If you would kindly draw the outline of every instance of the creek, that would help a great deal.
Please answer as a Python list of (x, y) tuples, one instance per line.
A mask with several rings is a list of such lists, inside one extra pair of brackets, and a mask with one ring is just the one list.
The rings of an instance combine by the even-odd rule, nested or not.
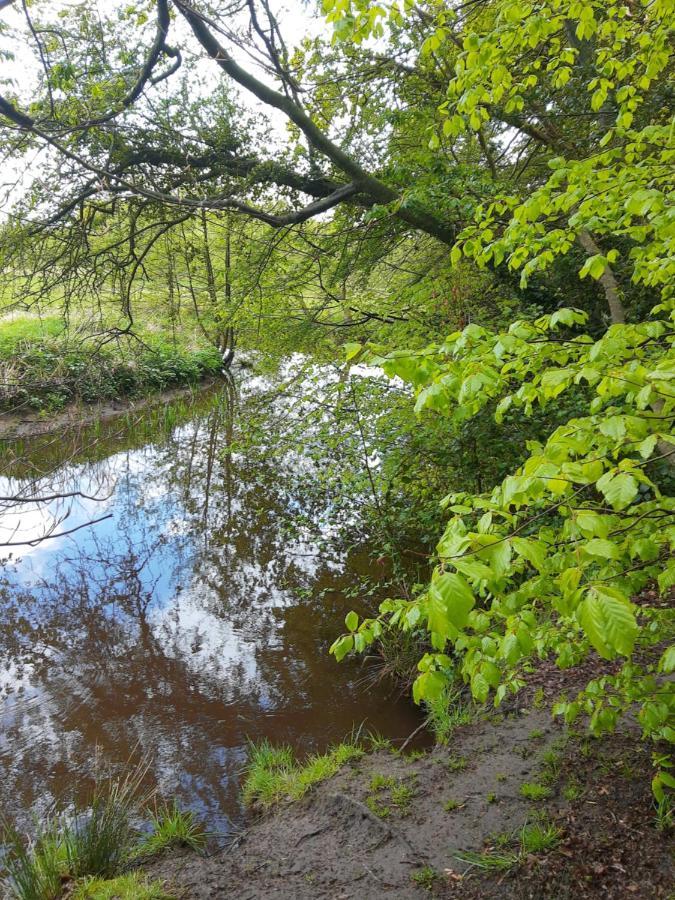
[[(407, 737), (420, 723), (420, 713), (383, 681), (373, 684), (361, 663), (337, 664), (327, 652), (349, 609), (359, 605), (358, 587), (365, 575), (382, 575), (359, 539), (359, 515), (332, 490), (316, 490), (322, 467), (321, 441), (300, 446), (284, 440), (280, 423), (303, 416), (303, 373), (293, 378), (293, 393), (274, 392), (289, 370), (265, 377), (241, 371), (236, 384), (199, 391), (191, 402), (158, 407), (139, 418), (120, 419), (3, 445), (0, 496), (23, 498), (6, 506), (0, 522), (4, 559), (0, 589), (0, 799), (3, 814), (23, 826), (58, 802), (85, 802), (98, 768), (120, 773), (141, 756), (151, 760), (150, 774), (161, 795), (195, 811), (209, 828), (225, 835), (242, 822), (240, 782), (250, 740), (290, 743), (301, 756), (321, 750), (360, 726), (393, 738)], [(240, 425), (254, 408), (262, 444), (253, 453), (239, 438)]]

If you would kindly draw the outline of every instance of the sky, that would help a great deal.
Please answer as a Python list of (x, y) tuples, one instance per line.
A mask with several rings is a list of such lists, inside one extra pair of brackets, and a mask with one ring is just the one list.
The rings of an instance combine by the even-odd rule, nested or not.
[[(41, 64), (27, 25), (20, 3), (16, 2), (0, 10), (0, 22), (9, 27), (5, 33), (0, 32), (0, 91), (7, 91), (7, 85), (21, 97), (29, 98), (37, 83)], [(4, 218), (35, 176), (45, 168), (48, 158), (46, 151), (36, 151), (28, 158), (14, 159), (0, 156), (0, 221)], [(330, 34), (330, 29), (314, 5), (295, 0), (279, 0), (273, 3), (273, 8), (281, 24), (283, 36), (290, 51), (306, 36), (315, 36), (320, 33)], [(33, 11), (46, 11), (57, 20), (59, 10), (76, 8), (82, 4), (73, 0), (42, 0), (30, 6)], [(269, 122), (269, 139), (274, 142), (283, 140), (287, 121), (281, 112), (265, 109), (265, 115)], [(203, 77), (205, 91), (221, 77), (220, 71), (210, 59), (201, 56), (199, 63), (199, 72)], [(110, 15), (111, 9), (127, 6), (129, 0), (89, 0), (87, 10), (99, 9), (103, 15)], [(255, 114), (261, 108), (258, 100), (241, 89), (238, 94), (242, 106)], [(189, 29), (180, 18), (171, 25), (181, 36), (177, 42), (184, 50)], [(238, 48), (230, 48), (238, 62), (251, 68), (251, 61), (247, 54)], [(255, 67), (257, 77), (270, 81), (259, 67)], [(15, 59), (7, 60), (2, 58), (3, 51), (12, 53)], [(152, 30), (148, 25), (149, 39)]]

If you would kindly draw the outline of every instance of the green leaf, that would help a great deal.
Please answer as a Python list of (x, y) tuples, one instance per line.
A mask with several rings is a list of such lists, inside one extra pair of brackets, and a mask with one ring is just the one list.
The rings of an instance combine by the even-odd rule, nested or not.
[(352, 632), (355, 631), (358, 626), (358, 616), (356, 612), (350, 611), (345, 618), (345, 624), (348, 630)]
[(440, 671), (430, 670), (419, 675), (413, 684), (413, 695), (414, 703), (420, 704), (423, 700), (427, 702), (437, 700), (442, 696), (447, 684), (447, 678)]
[[(464, 628), (468, 620), (468, 616), (475, 604), (475, 599), (469, 585), (463, 577), (456, 573), (443, 573), (433, 580), (429, 589), (430, 613), (430, 626), (432, 620), (442, 627), (431, 629), (439, 633), (448, 632), (446, 636), (450, 636), (452, 629), (447, 629), (447, 622), (458, 631)], [(441, 624), (444, 620), (446, 624), (445, 629)]]
[(334, 642), (330, 648), (329, 652), (334, 655), (338, 662), (342, 661), (347, 654), (353, 650), (354, 646), (354, 637), (351, 635), (343, 635)]
[(577, 614), (580, 625), (592, 645), (603, 658), (612, 659), (617, 653), (627, 656), (631, 654), (638, 631), (632, 604), (618, 590), (605, 586), (596, 585), (587, 593), (586, 597), (579, 607)]
[(625, 508), (630, 505), (635, 498), (638, 492), (638, 483), (635, 477), (627, 473), (621, 473), (615, 474), (610, 471), (606, 473), (597, 481), (597, 487), (615, 510), (620, 510)]
[(600, 538), (596, 538), (587, 542), (582, 548), (585, 553), (591, 556), (609, 559), (618, 559), (621, 555), (619, 550), (616, 544), (609, 540)]

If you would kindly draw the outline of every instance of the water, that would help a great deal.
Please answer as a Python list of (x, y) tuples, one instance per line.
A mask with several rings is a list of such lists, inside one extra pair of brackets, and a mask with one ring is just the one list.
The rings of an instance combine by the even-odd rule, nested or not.
[[(133, 422), (121, 420), (4, 447), (0, 496), (53, 497), (44, 501), (7, 505), (0, 521), (0, 542), (9, 544), (0, 593), (0, 798), (3, 813), (22, 825), (57, 801), (85, 800), (98, 764), (121, 771), (128, 761), (148, 753), (159, 792), (196, 811), (211, 829), (226, 833), (243, 820), (238, 790), (249, 738), (291, 743), (302, 754), (322, 749), (360, 724), (394, 738), (406, 737), (420, 724), (419, 712), (407, 701), (392, 696), (390, 684), (369, 685), (366, 670), (357, 661), (337, 665), (327, 652), (349, 609), (364, 603), (350, 595), (364, 574), (382, 574), (354, 539), (359, 527), (353, 504), (340, 502), (334, 491), (313, 489), (322, 464), (319, 440), (299, 450), (283, 439), (281, 424), (306, 415), (302, 381), (294, 383), (293, 396), (264, 399), (270, 380), (250, 376), (234, 391), (222, 387), (201, 393), (194, 403), (161, 409)], [(257, 448), (241, 449), (238, 432), (249, 413), (258, 417), (260, 437)], [(51, 537), (32, 546), (25, 543), (49, 533)]]

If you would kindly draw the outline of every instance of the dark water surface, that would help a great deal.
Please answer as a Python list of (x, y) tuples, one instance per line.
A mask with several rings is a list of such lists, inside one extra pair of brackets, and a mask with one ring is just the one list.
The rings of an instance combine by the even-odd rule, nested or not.
[[(238, 427), (251, 403), (270, 387), (269, 380), (248, 376), (237, 397), (223, 387), (201, 393), (193, 402), (145, 414), (142, 421), (121, 420), (1, 448), (0, 495), (44, 496), (79, 491), (82, 496), (23, 503), (0, 517), (0, 541), (15, 544), (0, 575), (0, 803), (3, 814), (23, 824), (57, 800), (84, 799), (91, 786), (97, 755), (102, 763), (121, 770), (128, 758), (148, 753), (159, 792), (195, 810), (213, 829), (226, 832), (242, 815), (238, 793), (248, 738), (290, 743), (303, 753), (323, 749), (361, 723), (390, 737), (405, 737), (419, 725), (419, 714), (408, 702), (391, 698), (388, 686), (366, 687), (363, 668), (355, 663), (337, 665), (327, 652), (354, 600), (346, 594), (372, 566), (365, 551), (345, 551), (344, 533), (359, 526), (329, 497), (309, 491), (322, 460), (276, 439), (281, 417), (299, 414), (297, 401), (277, 399), (261, 405), (267, 453), (237, 450)], [(50, 531), (55, 535), (100, 518), (97, 523), (32, 546), (17, 545)]]

